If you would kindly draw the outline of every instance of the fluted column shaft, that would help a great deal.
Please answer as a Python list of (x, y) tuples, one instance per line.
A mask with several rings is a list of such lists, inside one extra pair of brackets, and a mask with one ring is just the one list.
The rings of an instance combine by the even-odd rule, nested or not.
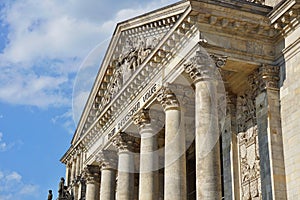
[(154, 132), (152, 128), (150, 123), (149, 110), (144, 109), (136, 115), (134, 117), (135, 124), (139, 126), (139, 132), (141, 136), (140, 157), (140, 163), (139, 186), (139, 199), (148, 200), (157, 200), (159, 197), (158, 173), (158, 153), (154, 151), (156, 151), (158, 146), (157, 141), (157, 136)]
[(186, 169), (185, 146), (185, 136), (182, 124), (181, 115), (179, 104), (175, 95), (167, 88), (163, 88), (158, 95), (158, 101), (160, 101), (164, 108), (165, 112), (165, 165), (164, 198), (166, 200), (182, 200), (186, 199)]

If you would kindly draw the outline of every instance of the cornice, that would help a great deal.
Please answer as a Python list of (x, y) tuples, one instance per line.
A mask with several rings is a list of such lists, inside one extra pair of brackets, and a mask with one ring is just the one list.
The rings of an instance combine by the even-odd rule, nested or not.
[(282, 3), (275, 7), (273, 11), (269, 13), (270, 22), (271, 20), (271, 25), (278, 31), (280, 35), (285, 36), (286, 36), (291, 32), (297, 27), (299, 26), (300, 20), (300, 1), (298, 0), (285, 0), (287, 1), (282, 1)]

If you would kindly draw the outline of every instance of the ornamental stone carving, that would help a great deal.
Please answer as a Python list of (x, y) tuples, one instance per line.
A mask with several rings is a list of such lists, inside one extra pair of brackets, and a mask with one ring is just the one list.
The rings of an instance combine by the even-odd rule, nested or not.
[(100, 174), (99, 176), (100, 171), (99, 166), (91, 165), (89, 165), (85, 167), (84, 172), (84, 177), (87, 184), (98, 184), (100, 181)]
[(260, 86), (256, 84), (258, 72), (254, 72), (249, 78), (249, 83), (250, 89), (244, 92), (244, 94), (239, 95), (237, 99), (237, 113), (238, 137), (239, 154), (240, 168), (240, 175), (242, 194), (242, 199), (248, 200), (251, 199), (261, 199), (261, 188), (260, 184), (261, 180), (260, 169), (260, 160), (258, 139), (258, 135), (256, 117), (255, 99)]
[(150, 124), (150, 120), (151, 122), (150, 118), (149, 111), (148, 109), (142, 109), (142, 110), (138, 112), (138, 113), (133, 116), (133, 119), (134, 123), (140, 127), (142, 127), (147, 124)]
[(121, 69), (122, 72), (123, 84), (128, 80), (137, 68), (145, 59), (148, 56), (159, 41), (159, 38), (158, 38), (154, 36), (148, 37), (146, 38), (142, 36), (131, 38), (126, 38), (124, 46), (123, 46), (121, 54), (119, 56), (117, 62), (116, 60), (116, 65), (117, 69)]
[(172, 109), (179, 109), (180, 107), (179, 101), (178, 100), (176, 96), (170, 89), (171, 88), (166, 87), (162, 87), (158, 93), (157, 95), (157, 99), (161, 104), (165, 110)]
[(128, 134), (124, 132), (120, 132), (116, 134), (116, 135), (112, 140), (113, 145), (117, 148), (118, 148), (119, 152), (132, 151), (132, 152), (136, 150), (137, 148), (137, 144), (136, 139), (138, 138), (132, 137), (134, 136)]
[(259, 184), (257, 184), (261, 182), (260, 173), (260, 158), (258, 149), (259, 149), (258, 143), (257, 126), (253, 126), (255, 127), (250, 128), (245, 132), (239, 133), (238, 138), (239, 145), (240, 165), (240, 174), (241, 178), (242, 198), (246, 200), (251, 199), (261, 199), (261, 188)]
[[(221, 67), (225, 65), (226, 61), (226, 57), (211, 56), (206, 52), (204, 50), (200, 50), (198, 51), (197, 51), (195, 56), (191, 58), (189, 62), (184, 65), (185, 72), (188, 74), (194, 83), (199, 81), (206, 80), (215, 80), (217, 77), (217, 72), (218, 72), (216, 67)], [(216, 65), (215, 64), (213, 61), (215, 61)]]
[(264, 65), (262, 65), (259, 69), (258, 73), (259, 77), (260, 84), (259, 85), (260, 87), (260, 91), (262, 91), (266, 89), (278, 89), (279, 77), (279, 72), (280, 70), (278, 66)]
[(264, 5), (265, 4), (265, 0), (247, 0), (245, 1), (252, 2), (257, 4)]
[(100, 168), (103, 169), (116, 169), (117, 165), (117, 158), (118, 160), (116, 152), (108, 150), (103, 150), (97, 155), (97, 159), (100, 163)]

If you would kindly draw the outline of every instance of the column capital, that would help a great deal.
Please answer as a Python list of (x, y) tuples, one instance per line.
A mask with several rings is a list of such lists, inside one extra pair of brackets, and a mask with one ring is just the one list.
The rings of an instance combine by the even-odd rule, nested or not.
[(267, 89), (278, 89), (279, 87), (279, 76), (280, 68), (277, 66), (266, 65), (262, 65), (259, 69), (259, 77), (261, 82), (260, 87), (260, 89), (261, 91)]
[(118, 148), (120, 154), (120, 152), (134, 151), (136, 144), (135, 137), (132, 136), (124, 132), (120, 132), (116, 134), (116, 135), (112, 140), (113, 145), (117, 148)]
[(251, 87), (254, 91), (256, 95), (268, 89), (278, 90), (279, 88), (279, 77), (280, 69), (278, 66), (266, 65), (262, 65), (262, 66), (257, 69), (259, 70), (257, 70), (248, 77), (248, 81)]
[(139, 126), (140, 128), (145, 126), (146, 124), (150, 124), (151, 122), (150, 116), (149, 113), (149, 109), (143, 109), (141, 110), (133, 116), (133, 120), (135, 125)]
[[(221, 67), (225, 65), (226, 61), (225, 57), (220, 58), (222, 57), (214, 56), (212, 57), (207, 54), (207, 52), (203, 51), (196, 51), (196, 55), (190, 59), (190, 61), (185, 64), (184, 65), (185, 74), (186, 72), (190, 77), (194, 83), (201, 81), (210, 80), (215, 80), (217, 76), (216, 75), (217, 69), (216, 65)], [(216, 64), (212, 61), (215, 60)]]
[(99, 158), (97, 159), (100, 163), (100, 168), (101, 170), (106, 169), (114, 169), (114, 171), (117, 167), (117, 155), (115, 151), (107, 150), (103, 150), (100, 152), (99, 153), (97, 157)]
[(98, 183), (96, 184), (100, 183), (100, 174), (99, 176), (100, 171), (99, 166), (92, 165), (88, 165), (88, 166), (84, 168), (84, 177), (87, 183), (89, 184), (89, 183), (93, 184)]
[(178, 100), (176, 96), (171, 90), (169, 87), (162, 87), (159, 91), (157, 95), (157, 99), (159, 103), (160, 102), (163, 107), (165, 111), (171, 109), (180, 109), (180, 105)]

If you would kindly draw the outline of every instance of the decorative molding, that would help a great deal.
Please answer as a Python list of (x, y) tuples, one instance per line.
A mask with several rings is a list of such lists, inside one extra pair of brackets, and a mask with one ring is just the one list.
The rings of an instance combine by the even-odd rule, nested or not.
[(213, 60), (218, 68), (221, 68), (225, 66), (227, 61), (227, 56), (224, 56), (212, 54), (210, 56)]
[(179, 101), (178, 100), (175, 94), (171, 91), (169, 87), (162, 87), (158, 93), (157, 96), (157, 101), (160, 102), (164, 109), (164, 110), (175, 109), (179, 109), (180, 107)]
[(265, 0), (245, 0), (245, 1), (258, 4), (263, 5), (265, 4)]
[[(300, 22), (300, 8), (292, 4), (296, 1), (293, 1), (293, 3), (290, 2), (292, 1), (286, 1), (286, 3), (281, 6), (284, 7), (285, 7), (283, 13), (272, 13), (273, 16), (270, 17), (272, 21), (272, 24), (275, 30), (277, 30), (280, 34), (284, 36), (288, 35), (291, 31), (295, 30), (296, 26), (298, 26)], [(281, 11), (282, 11), (280, 7), (276, 10)]]

